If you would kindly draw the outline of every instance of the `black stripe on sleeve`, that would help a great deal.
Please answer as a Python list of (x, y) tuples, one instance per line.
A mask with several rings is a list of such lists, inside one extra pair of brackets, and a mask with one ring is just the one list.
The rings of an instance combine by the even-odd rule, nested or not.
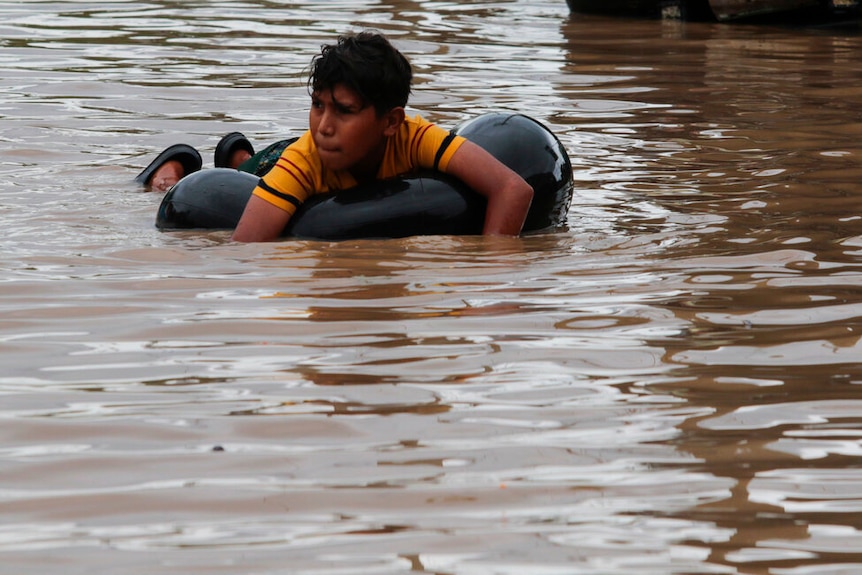
[(294, 205), (295, 207), (299, 207), (301, 205), (301, 201), (291, 195), (283, 193), (273, 188), (264, 182), (265, 181), (261, 178), (258, 183), (259, 187), (269, 193)]
[(454, 132), (450, 131), (439, 147), (433, 163), (433, 168), (435, 171), (439, 169), (439, 164), (445, 152), (449, 146), (456, 136)]

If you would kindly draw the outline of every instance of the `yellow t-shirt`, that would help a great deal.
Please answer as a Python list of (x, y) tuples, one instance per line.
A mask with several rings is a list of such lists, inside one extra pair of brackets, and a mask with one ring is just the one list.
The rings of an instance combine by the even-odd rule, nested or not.
[[(253, 194), (286, 211), (292, 215), (307, 198), (314, 194), (343, 190), (357, 185), (355, 178), (346, 170), (335, 171), (324, 169), (310, 132), (309, 130), (294, 143), (286, 148), (274, 167), (260, 180)], [(387, 140), (384, 156), (376, 177), (382, 179), (411, 174), (421, 169), (433, 169), (446, 172), (451, 157), (463, 143), (465, 139), (419, 117), (406, 118), (398, 132)]]

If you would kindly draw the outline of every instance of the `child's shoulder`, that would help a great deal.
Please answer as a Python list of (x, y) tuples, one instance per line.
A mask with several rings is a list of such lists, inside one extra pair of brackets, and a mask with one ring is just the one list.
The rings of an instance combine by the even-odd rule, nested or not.
[(406, 116), (402, 125), (402, 134), (406, 135), (409, 137), (420, 134), (424, 134), (430, 130), (441, 130), (449, 132), (436, 124), (427, 120), (418, 114), (411, 116)]
[(412, 115), (414, 116), (407, 115), (405, 116), (404, 123), (409, 126), (425, 126), (433, 123), (426, 120), (419, 114)]

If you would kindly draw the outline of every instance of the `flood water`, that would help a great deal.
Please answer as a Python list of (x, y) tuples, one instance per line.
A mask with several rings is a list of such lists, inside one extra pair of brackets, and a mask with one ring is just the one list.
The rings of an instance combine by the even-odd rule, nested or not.
[[(0, 2), (0, 443), (0, 571), (4, 574), (526, 574), (722, 574), (837, 575), (862, 573), (862, 147), (862, 39), (859, 29), (641, 21), (570, 14), (563, 0), (427, 1), (44, 1)], [(318, 47), (340, 33), (367, 27), (384, 30), (414, 63), (416, 79), (411, 111), (447, 126), (489, 110), (524, 111), (552, 128), (572, 156), (576, 189), (567, 229), (517, 238), (446, 237), (237, 245), (223, 232), (159, 232), (153, 224), (160, 195), (140, 191), (130, 181), (158, 151), (179, 140), (199, 147), (208, 166), (220, 135), (239, 129), (260, 147), (306, 127), (305, 69)]]

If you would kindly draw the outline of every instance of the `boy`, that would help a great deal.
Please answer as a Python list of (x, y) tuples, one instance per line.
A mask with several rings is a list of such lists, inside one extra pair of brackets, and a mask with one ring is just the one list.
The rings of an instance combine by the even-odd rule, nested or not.
[(361, 33), (339, 37), (337, 44), (324, 46), (313, 61), (309, 84), (312, 101), (309, 116), (309, 130), (283, 152), (275, 166), (262, 178), (254, 191), (232, 236), (235, 241), (247, 242), (276, 240), (298, 206), (312, 194), (345, 189), (360, 183), (408, 174), (421, 168), (438, 170), (450, 174), (488, 199), (483, 233), (490, 235), (519, 235), (532, 199), (533, 190), (522, 178), (477, 145), (417, 117), (409, 118), (404, 115), (412, 79), (410, 63), (382, 35), (370, 32)]
[[(251, 170), (240, 164), (255, 154), (251, 145), (238, 131), (224, 136), (216, 150), (216, 167), (231, 167), (263, 174), (231, 238), (241, 242), (276, 240), (299, 205), (312, 194), (345, 189), (365, 182), (410, 174), (421, 169), (434, 169), (454, 176), (488, 200), (483, 232), (488, 235), (519, 235), (533, 196), (533, 190), (522, 178), (479, 146), (418, 117), (408, 118), (404, 110), (411, 90), (412, 70), (407, 59), (380, 34), (369, 31), (340, 37), (335, 45), (325, 45), (314, 59), (308, 83), (312, 100), (309, 116), (309, 130), (294, 142), (283, 141), (272, 145), (248, 163), (259, 163)], [(201, 168), (201, 162), (196, 150), (184, 144), (177, 144), (164, 151), (135, 180), (155, 191), (164, 191), (185, 175)], [(270, 162), (281, 153), (271, 170)]]

